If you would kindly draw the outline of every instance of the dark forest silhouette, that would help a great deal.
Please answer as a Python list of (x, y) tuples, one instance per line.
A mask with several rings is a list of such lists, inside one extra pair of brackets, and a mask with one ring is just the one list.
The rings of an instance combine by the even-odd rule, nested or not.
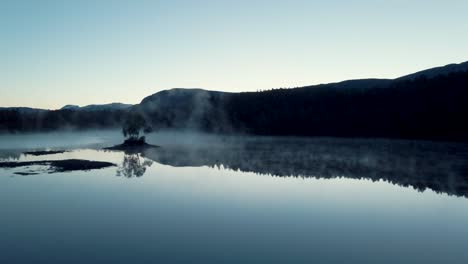
[(186, 129), (217, 133), (245, 133), (257, 135), (327, 136), (342, 137), (376, 137), (468, 141), (468, 103), (468, 71), (456, 71), (445, 74), (427, 77), (423, 73), (393, 80), (370, 79), (349, 81), (290, 89), (276, 89), (258, 92), (231, 93), (208, 91), (200, 89), (175, 89), (162, 91), (146, 98), (139, 104), (127, 109), (108, 110), (91, 112), (70, 110), (42, 111), (21, 111), (17, 109), (0, 109), (0, 131), (15, 132), (49, 131), (72, 128), (77, 129), (121, 128), (125, 121), (125, 117), (130, 113), (137, 113), (145, 119), (149, 126), (159, 129)]

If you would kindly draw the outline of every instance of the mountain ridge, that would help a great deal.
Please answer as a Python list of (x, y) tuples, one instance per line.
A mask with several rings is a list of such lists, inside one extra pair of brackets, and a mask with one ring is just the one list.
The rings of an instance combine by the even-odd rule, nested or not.
[[(404, 81), (413, 80), (424, 75), (427, 78), (432, 78), (441, 75), (445, 75), (456, 72), (464, 71), (468, 71), (468, 61), (458, 63), (453, 63), (442, 66), (433, 67), (391, 79), (383, 78), (374, 78), (352, 79), (328, 83), (323, 83), (291, 88), (278, 88), (281, 89), (288, 89), (307, 88), (322, 87), (326, 86), (331, 87), (333, 86), (350, 87), (357, 85), (361, 87), (369, 87), (376, 86), (385, 87), (393, 81)], [(159, 94), (163, 94), (169, 92), (181, 92), (185, 91), (200, 92), (202, 91), (220, 93), (232, 94), (237, 92), (233, 92), (214, 90), (210, 90), (202, 88), (184, 88), (178, 87), (176, 88), (172, 88), (161, 90), (145, 97), (137, 105), (128, 104), (117, 102), (102, 104), (93, 104), (82, 106), (70, 104), (65, 105), (59, 109), (46, 109), (22, 106), (14, 107), (0, 107), (0, 110), (13, 109), (23, 109), (27, 111), (33, 111), (37, 110), (42, 111), (71, 110), (75, 110), (96, 111), (103, 110), (126, 109), (140, 104)], [(244, 93), (254, 92), (254, 91), (239, 92)]]
[[(468, 61), (458, 63), (453, 63), (442, 66), (434, 67), (391, 79), (385, 78), (373, 78), (353, 79), (334, 82), (309, 85), (291, 88), (279, 88), (282, 89), (286, 89), (309, 88), (329, 86), (340, 86), (344, 88), (348, 88), (359, 85), (360, 88), (367, 87), (367, 88), (377, 86), (382, 87), (386, 87), (392, 82), (396, 81), (413, 80), (419, 77), (425, 76), (427, 78), (432, 78), (441, 75), (447, 75), (456, 72), (468, 71)], [(201, 88), (171, 88), (159, 91), (143, 98), (140, 104), (148, 100), (152, 97), (168, 92), (179, 92), (183, 91), (202, 92), (202, 91), (209, 92), (224, 93), (231, 94), (236, 92), (230, 92), (214, 90), (210, 90)], [(248, 92), (255, 92), (253, 91), (245, 91)]]
[(468, 141), (468, 124), (465, 120), (468, 116), (468, 70), (464, 70), (466, 63), (438, 67), (393, 79), (361, 79), (293, 88), (285, 88), (266, 90), (258, 92), (239, 92), (235, 93), (205, 90), (200, 88), (176, 88), (160, 91), (144, 98), (137, 105), (112, 108), (89, 106), (94, 111), (84, 111), (70, 104), (65, 110), (40, 111), (0, 110), (0, 131), (20, 132), (27, 131), (50, 131), (68, 128), (82, 129), (97, 128), (120, 128), (129, 113), (138, 112), (154, 130), (167, 129), (193, 130), (214, 133), (242, 133), (258, 135), (283, 136), (376, 137), (460, 141)]
[(58, 110), (68, 110), (87, 111), (91, 111), (112, 110), (117, 110), (117, 109), (121, 110), (129, 108), (134, 105), (128, 104), (126, 104), (114, 102), (113, 103), (103, 104), (93, 104), (80, 107), (81, 106), (75, 105), (66, 105)]
[(468, 71), (468, 61), (464, 61), (466, 62), (448, 64), (444, 66), (435, 67), (415, 72), (415, 73), (410, 74), (399, 77), (393, 80), (413, 80), (416, 78), (424, 76), (427, 78), (432, 78), (441, 75), (447, 75), (451, 73), (459, 72), (464, 71)]

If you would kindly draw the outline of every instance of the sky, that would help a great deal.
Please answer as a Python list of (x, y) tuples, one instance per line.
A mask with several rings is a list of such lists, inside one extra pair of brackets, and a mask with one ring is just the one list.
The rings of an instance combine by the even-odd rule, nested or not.
[(147, 96), (159, 91), (172, 88), (198, 88), (235, 92), (294, 87), (362, 78), (393, 78), (424, 69), (468, 60), (468, 1), (464, 0), (395, 0), (329, 1), (297, 0), (280, 1), (240, 0), (233, 1), (211, 0), (170, 0), (164, 1), (152, 0), (82, 0), (78, 1), (56, 0), (0, 0), (0, 107), (23, 106), (51, 109), (56, 109), (68, 104), (84, 105), (117, 102), (136, 104)]

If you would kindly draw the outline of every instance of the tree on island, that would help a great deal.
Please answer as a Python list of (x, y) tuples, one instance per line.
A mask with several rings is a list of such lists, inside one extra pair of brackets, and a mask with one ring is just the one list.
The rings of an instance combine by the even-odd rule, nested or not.
[(151, 127), (147, 123), (143, 116), (137, 113), (131, 112), (127, 116), (122, 128), (122, 133), (126, 139), (124, 143), (127, 144), (137, 145), (140, 144), (145, 144), (145, 136), (140, 136), (140, 134), (151, 132)]

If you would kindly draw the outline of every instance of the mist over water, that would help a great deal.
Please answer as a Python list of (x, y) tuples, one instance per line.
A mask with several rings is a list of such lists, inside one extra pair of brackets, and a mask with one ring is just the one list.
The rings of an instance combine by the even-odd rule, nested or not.
[[(257, 263), (466, 263), (468, 238), (467, 159), (468, 145), (456, 143), (371, 139), (224, 136), (170, 131), (147, 135), (147, 142), (162, 147), (142, 153), (126, 153), (119, 151), (104, 151), (100, 149), (122, 142), (120, 131), (90, 131), (81, 132), (0, 136), (0, 161), (12, 160), (17, 161), (80, 159), (112, 162), (118, 166), (96, 170), (50, 173), (43, 167), (0, 169), (0, 235), (0, 263), (29, 263), (33, 262), (62, 263), (146, 263), (150, 262)], [(24, 155), (25, 150), (68, 150), (68, 152), (42, 156)], [(43, 172), (36, 175), (20, 176), (14, 172), (36, 169)]]

